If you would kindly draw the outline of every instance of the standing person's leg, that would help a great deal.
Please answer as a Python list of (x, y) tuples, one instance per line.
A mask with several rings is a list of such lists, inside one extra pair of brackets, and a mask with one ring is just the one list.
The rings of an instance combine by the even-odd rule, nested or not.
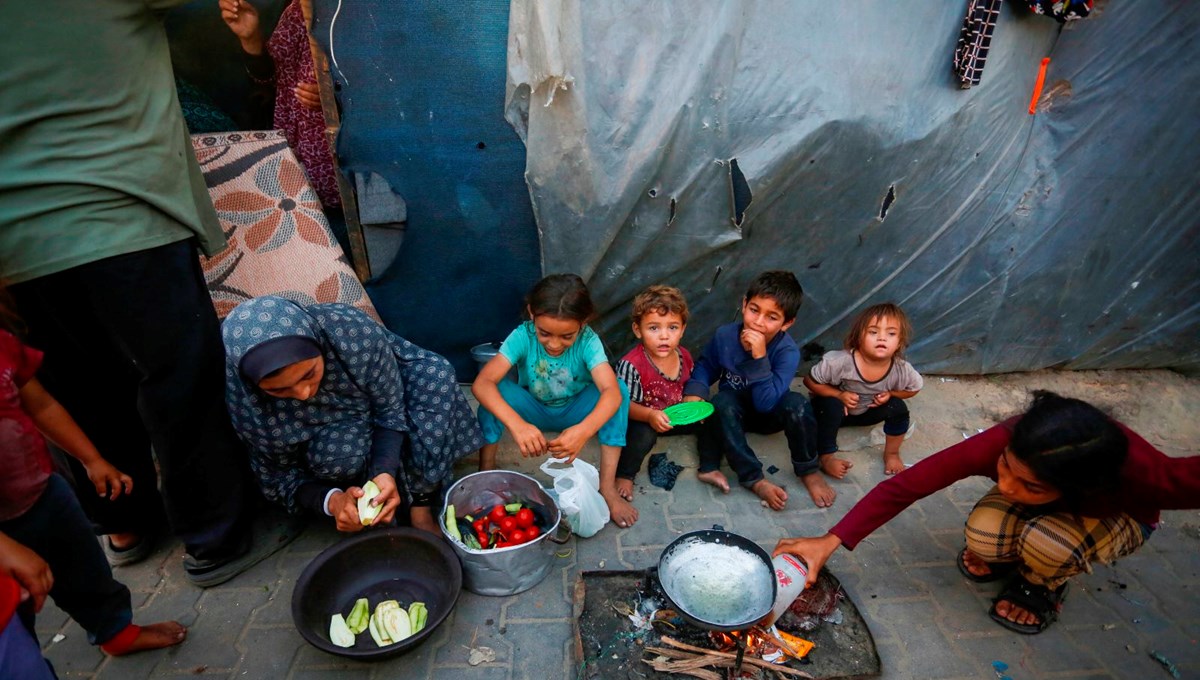
[(821, 469), (827, 474), (837, 479), (842, 479), (853, 466), (851, 462), (835, 455), (838, 450), (837, 435), (845, 416), (845, 405), (837, 398), (812, 395), (811, 403), (817, 425), (817, 448)]
[(145, 539), (167, 527), (149, 440), (136, 407), (140, 375), (101, 330), (90, 338), (78, 332), (81, 326), (100, 330), (102, 322), (78, 289), (79, 284), (71, 270), (13, 286), (11, 290), (29, 330), (29, 344), (44, 351), (44, 360), (38, 375), (46, 389), (60, 402), (106, 459), (134, 480), (133, 490), (112, 501), (97, 495), (83, 468), (74, 458), (64, 455), (75, 481), (76, 495), (98, 533), (110, 536), (115, 548), (128, 550), (113, 554), (146, 557), (151, 546)]

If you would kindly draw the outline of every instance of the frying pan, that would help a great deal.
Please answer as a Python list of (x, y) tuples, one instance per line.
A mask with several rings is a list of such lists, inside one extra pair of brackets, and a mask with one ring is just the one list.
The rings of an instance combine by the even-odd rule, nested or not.
[(707, 630), (728, 632), (748, 629), (771, 612), (776, 596), (777, 585), (770, 556), (762, 547), (742, 536), (726, 531), (718, 524), (713, 529), (696, 531), (681, 535), (664, 549), (659, 558), (658, 575), (664, 593), (682, 616), (691, 623)]

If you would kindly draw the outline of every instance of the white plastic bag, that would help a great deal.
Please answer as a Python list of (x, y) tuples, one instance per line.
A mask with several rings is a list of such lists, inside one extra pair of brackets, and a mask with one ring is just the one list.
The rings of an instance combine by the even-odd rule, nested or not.
[(578, 458), (569, 466), (561, 459), (549, 458), (539, 468), (553, 479), (553, 487), (560, 509), (570, 522), (573, 532), (580, 537), (586, 538), (594, 535), (608, 523), (610, 516), (607, 504), (599, 492), (599, 474), (597, 468), (591, 464)]

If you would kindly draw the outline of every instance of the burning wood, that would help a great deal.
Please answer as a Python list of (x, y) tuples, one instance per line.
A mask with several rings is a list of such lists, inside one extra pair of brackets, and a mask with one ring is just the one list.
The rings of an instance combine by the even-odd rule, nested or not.
[[(684, 644), (664, 635), (661, 640), (664, 645), (673, 648), (647, 647), (644, 651), (656, 657), (642, 660), (657, 671), (675, 674), (684, 674), (708, 680), (720, 680), (722, 676), (712, 671), (705, 671), (704, 667), (721, 668), (735, 668), (738, 661), (736, 654)], [(781, 676), (805, 678), (813, 678), (810, 674), (749, 656), (744, 656), (741, 664), (772, 672)]]

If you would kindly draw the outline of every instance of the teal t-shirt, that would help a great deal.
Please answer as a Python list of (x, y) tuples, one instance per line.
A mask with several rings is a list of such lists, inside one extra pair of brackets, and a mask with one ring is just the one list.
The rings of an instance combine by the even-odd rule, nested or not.
[(66, 0), (22, 2), (0, 2), (0, 169), (0, 276), (15, 284), (116, 255), (139, 251), (194, 237), (208, 254), (218, 252), (226, 242), (193, 154), (176, 94), (162, 11), (187, 0)]
[(588, 386), (594, 384), (591, 375), (592, 369), (607, 362), (607, 357), (599, 337), (591, 328), (585, 325), (574, 343), (559, 357), (550, 356), (537, 340), (535, 327), (532, 321), (526, 321), (516, 328), (502, 344), (498, 352), (519, 369), (519, 385), (527, 390), (539, 401), (548, 406), (561, 406)]

